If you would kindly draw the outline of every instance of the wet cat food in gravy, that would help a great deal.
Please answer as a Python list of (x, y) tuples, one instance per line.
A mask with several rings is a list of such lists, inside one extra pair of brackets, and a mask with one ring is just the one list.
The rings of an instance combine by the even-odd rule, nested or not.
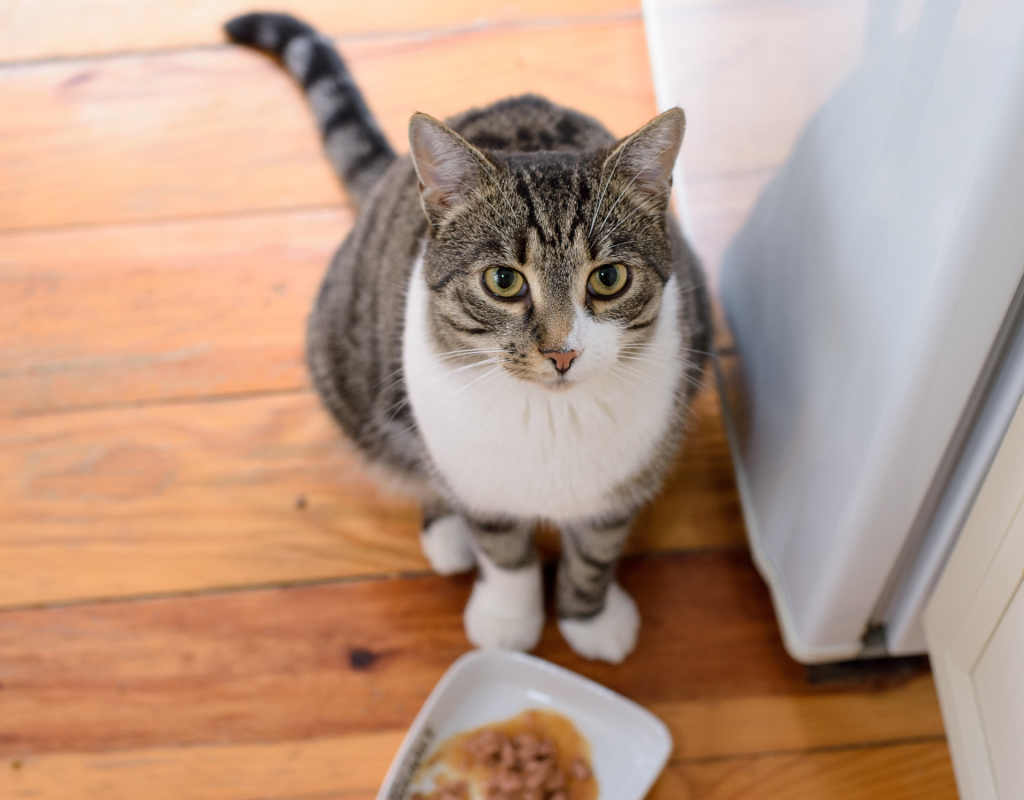
[(591, 769), (589, 744), (567, 717), (549, 710), (527, 710), (512, 718), (455, 735), (446, 740), (417, 770), (409, 800), (596, 800), (599, 787)]

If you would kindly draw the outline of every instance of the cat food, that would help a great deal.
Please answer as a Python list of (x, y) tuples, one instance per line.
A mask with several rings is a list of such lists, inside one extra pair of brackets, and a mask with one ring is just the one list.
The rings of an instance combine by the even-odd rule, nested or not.
[(528, 710), (510, 719), (459, 734), (448, 739), (421, 765), (415, 776), (410, 800), (596, 800), (598, 787), (590, 765), (588, 743), (568, 718), (550, 710)]

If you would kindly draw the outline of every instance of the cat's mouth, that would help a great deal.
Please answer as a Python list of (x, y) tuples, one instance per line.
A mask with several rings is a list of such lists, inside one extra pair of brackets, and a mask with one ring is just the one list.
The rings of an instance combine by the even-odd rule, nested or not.
[(549, 378), (545, 381), (545, 385), (550, 389), (554, 391), (566, 391), (578, 383), (579, 382), (567, 375), (558, 375), (553, 378)]
[(559, 374), (552, 370), (544, 368), (523, 369), (521, 365), (512, 368), (506, 367), (507, 372), (519, 380), (541, 386), (548, 390), (557, 392), (566, 391), (581, 382), (579, 376), (571, 371), (567, 374)]

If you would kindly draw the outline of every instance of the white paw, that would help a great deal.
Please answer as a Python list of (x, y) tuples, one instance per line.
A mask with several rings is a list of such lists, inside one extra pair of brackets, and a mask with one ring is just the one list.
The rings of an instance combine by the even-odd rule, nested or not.
[(619, 663), (635, 648), (640, 622), (640, 618), (635, 602), (616, 582), (610, 586), (606, 597), (604, 609), (594, 617), (585, 620), (565, 619), (559, 621), (559, 628), (563, 636), (575, 652), (587, 658)]
[(464, 612), (464, 624), (467, 637), (475, 646), (486, 649), (531, 650), (539, 640), (544, 625), (543, 591), (539, 564), (518, 570), (500, 570), (481, 558), (482, 577), (476, 582)]
[(467, 524), (459, 514), (450, 514), (434, 520), (420, 535), (421, 546), (433, 570), (440, 575), (450, 575), (470, 570), (475, 566), (476, 560), (471, 544), (470, 532)]

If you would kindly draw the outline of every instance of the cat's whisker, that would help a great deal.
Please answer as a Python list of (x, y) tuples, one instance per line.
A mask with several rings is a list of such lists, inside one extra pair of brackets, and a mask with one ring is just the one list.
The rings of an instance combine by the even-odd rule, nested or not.
[[(647, 199), (640, 203), (616, 225), (608, 231), (603, 232), (602, 237), (598, 241), (594, 248), (601, 247), (606, 240), (619, 228), (640, 211), (642, 211), (656, 199), (668, 193), (671, 190), (666, 190), (651, 198)], [(602, 222), (602, 229), (598, 229), (600, 234), (604, 225), (607, 221), (607, 215)]]
[[(644, 170), (672, 149), (672, 145), (669, 145), (668, 148), (664, 148), (653, 155), (650, 159), (636, 175), (624, 186), (622, 191), (611, 205), (601, 222), (601, 228), (603, 228), (611, 214), (626, 195), (626, 193), (630, 191), (630, 187), (636, 182), (636, 179), (642, 175)], [(633, 213), (634, 213), (645, 205), (642, 202)], [(611, 229), (613, 230), (623, 223), (621, 222)], [(668, 194), (666, 193), (658, 193), (661, 194)]]
[[(592, 235), (597, 217), (600, 212), (605, 194), (609, 186), (623, 154), (628, 147), (633, 143), (633, 139), (624, 143), (617, 154), (616, 160), (608, 177), (606, 182), (604, 182), (588, 233), (588, 241)], [(603, 163), (600, 178), (603, 182), (606, 163)]]
[[(462, 371), (475, 367), (484, 366), (501, 363), (502, 359), (489, 359), (483, 361), (461, 366), (457, 368), (444, 373), (436, 378), (424, 387), (424, 389), (432, 388), (435, 384), (448, 377)], [(405, 404), (409, 402), (408, 395), (401, 400), (391, 406), (387, 407), (380, 412), (378, 416), (382, 416), (393, 410), (393, 412), (385, 424), (390, 423)]]
[(677, 353), (698, 355), (703, 357), (712, 358), (716, 358), (718, 354), (712, 351), (706, 351), (694, 348), (680, 346), (678, 347), (658, 344), (653, 342), (647, 342), (637, 345), (628, 344), (621, 347), (620, 352), (628, 355), (632, 355), (643, 351), (633, 348), (642, 348), (649, 352), (655, 353), (660, 351), (673, 354)]
[(486, 374), (479, 376), (462, 387), (450, 396), (448, 400), (452, 401), (467, 393), (471, 388), (479, 384), (478, 389), (486, 385), (493, 380), (495, 380), (503, 375), (502, 370), (495, 370), (484, 373)]
[[(498, 177), (496, 168), (488, 163), (486, 165), (494, 185), (505, 201), (513, 215), (515, 215), (516, 211), (504, 190), (501, 186)], [(478, 164), (484, 165), (477, 156), (473, 154), (474, 160), (476, 160)]]
[[(505, 376), (502, 370), (495, 370), (486, 373), (463, 386), (457, 391), (450, 396), (449, 400), (455, 400), (476, 385), (477, 390), (486, 386), (491, 381)], [(413, 433), (418, 429), (414, 422), (397, 432), (406, 433)], [(481, 403), (493, 395), (493, 389)], [(495, 388), (502, 384), (498, 381)]]
[[(469, 413), (471, 415), (477, 411), (482, 406), (493, 396), (495, 391), (503, 385), (501, 378), (506, 376), (500, 371), (496, 371), (493, 376), (495, 385), (491, 389), (478, 403)], [(484, 383), (481, 387), (488, 385)]]
[[(482, 355), (487, 354), (506, 353), (507, 351), (501, 348), (492, 348), (488, 349), (480, 348), (471, 348), (463, 350), (449, 351), (438, 355), (439, 360), (452, 360), (478, 354)], [(400, 367), (382, 378), (375, 388), (381, 388), (390, 379), (396, 376), (400, 377), (404, 369), (404, 365)], [(475, 362), (472, 366), (482, 362)]]
[(403, 371), (403, 367), (399, 367), (399, 368), (385, 376), (376, 384), (374, 388), (379, 389), (384, 388), (386, 383), (390, 380), (394, 383), (401, 379), (401, 376)]
[(637, 239), (621, 242), (616, 243), (608, 246), (608, 249), (612, 249), (626, 245), (649, 241), (657, 241), (651, 237), (647, 237), (645, 238)]
[(449, 360), (468, 357), (474, 355), (485, 355), (499, 353), (506, 353), (507, 350), (500, 348), (471, 348), (471, 349), (451, 351), (439, 354), (437, 357), (441, 360)]
[[(449, 170), (446, 170), (438, 168), (437, 171), (453, 179), (475, 195), (492, 210), (497, 217), (499, 221), (505, 222), (506, 226), (511, 222), (492, 204), (487, 199), (483, 194), (478, 187), (471, 186), (459, 178)], [(498, 226), (497, 222), (491, 221), (492, 225), (498, 233), (502, 233), (502, 228)]]
[(674, 145), (669, 145), (652, 156), (621, 191), (614, 203), (609, 209), (601, 223), (601, 227), (603, 228), (611, 214), (629, 189), (633, 184), (654, 161), (660, 158), (674, 147)]
[[(666, 366), (665, 360), (660, 358), (646, 358), (624, 354), (620, 354), (620, 358), (616, 363), (617, 366), (634, 371), (631, 367), (626, 367), (623, 362), (632, 362), (633, 364), (650, 365), (661, 367)], [(684, 370), (682, 377), (692, 385), (702, 389), (708, 388), (704, 381), (695, 379), (691, 377), (688, 370)], [(637, 373), (638, 378), (641, 373)]]

